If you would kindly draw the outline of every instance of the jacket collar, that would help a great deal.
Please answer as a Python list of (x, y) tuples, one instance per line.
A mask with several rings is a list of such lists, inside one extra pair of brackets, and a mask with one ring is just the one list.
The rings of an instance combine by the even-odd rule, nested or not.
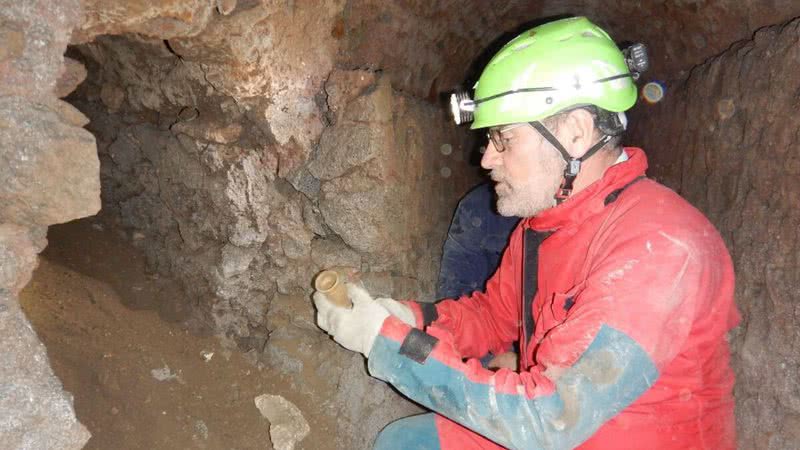
[(524, 227), (539, 231), (554, 230), (574, 224), (579, 224), (591, 216), (596, 214), (604, 209), (606, 197), (616, 190), (621, 188), (644, 174), (647, 168), (647, 157), (640, 148), (627, 147), (623, 149), (628, 156), (628, 160), (612, 166), (607, 169), (601, 178), (559, 205), (541, 212), (536, 216), (524, 220)]

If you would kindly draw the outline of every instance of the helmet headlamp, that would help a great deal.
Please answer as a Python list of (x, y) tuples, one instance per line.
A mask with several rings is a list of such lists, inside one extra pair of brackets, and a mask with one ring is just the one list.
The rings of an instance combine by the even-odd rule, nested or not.
[(473, 121), (476, 104), (470, 97), (467, 92), (456, 92), (451, 95), (450, 100), (451, 111), (456, 125)]
[(627, 66), (631, 72), (634, 80), (638, 79), (639, 75), (643, 73), (649, 69), (649, 58), (646, 46), (641, 43), (635, 43), (623, 50), (623, 55)]

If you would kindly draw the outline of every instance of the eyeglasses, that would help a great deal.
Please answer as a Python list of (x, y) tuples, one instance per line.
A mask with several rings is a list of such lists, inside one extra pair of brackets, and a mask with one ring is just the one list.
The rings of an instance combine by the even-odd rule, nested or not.
[(517, 123), (501, 128), (497, 127), (491, 128), (487, 131), (487, 139), (492, 142), (496, 151), (500, 153), (504, 152), (507, 149), (505, 141), (509, 140), (508, 138), (504, 138), (502, 134), (522, 126), (528, 125), (528, 123)]

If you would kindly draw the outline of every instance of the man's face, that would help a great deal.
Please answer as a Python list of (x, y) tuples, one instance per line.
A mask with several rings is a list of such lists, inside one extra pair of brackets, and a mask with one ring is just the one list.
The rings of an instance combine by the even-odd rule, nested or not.
[(498, 197), (498, 212), (504, 216), (532, 217), (556, 204), (554, 197), (560, 185), (565, 164), (559, 153), (534, 129), (528, 123), (499, 126), (499, 136), (495, 131), (495, 141), (498, 137), (504, 149), (501, 153), (494, 142), (490, 138), (481, 161), (482, 167), (489, 170), (491, 178), (496, 182), (495, 190)]

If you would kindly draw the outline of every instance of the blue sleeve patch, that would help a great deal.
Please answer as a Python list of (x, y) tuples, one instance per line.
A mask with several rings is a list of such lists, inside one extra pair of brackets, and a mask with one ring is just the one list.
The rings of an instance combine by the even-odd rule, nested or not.
[(564, 372), (556, 382), (556, 392), (551, 395), (529, 399), (523, 394), (517, 395), (497, 393), (493, 385), (471, 382), (461, 370), (450, 367), (431, 357), (422, 365), (398, 354), (400, 344), (379, 335), (375, 342), (368, 361), (370, 373), (375, 377), (391, 383), (406, 396), (496, 442), (510, 448), (539, 449), (572, 449), (591, 437), (601, 425), (612, 418), (633, 402), (654, 384), (659, 374), (652, 360), (642, 347), (627, 335), (604, 324), (591, 344), (575, 364)]

